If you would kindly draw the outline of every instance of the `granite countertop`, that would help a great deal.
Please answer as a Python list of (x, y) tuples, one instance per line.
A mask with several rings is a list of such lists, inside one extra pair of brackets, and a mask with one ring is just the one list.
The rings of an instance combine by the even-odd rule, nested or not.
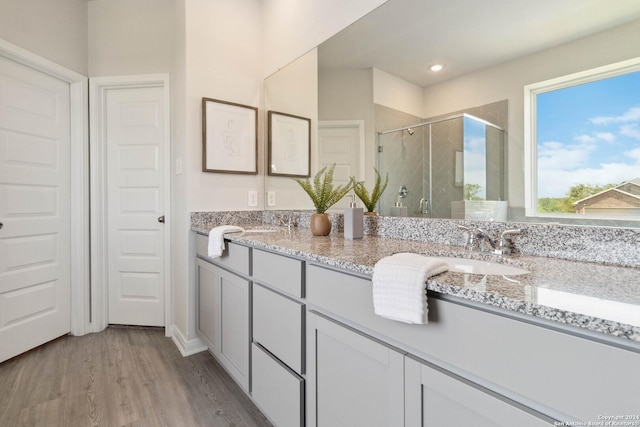
[[(452, 272), (443, 273), (428, 280), (427, 287), (429, 291), (453, 296), (524, 314), (634, 341), (640, 342), (640, 269), (576, 261), (570, 261), (551, 258), (515, 255), (502, 257), (491, 254), (467, 252), (462, 247), (365, 235), (364, 239), (351, 241), (344, 239), (342, 234), (334, 232), (326, 237), (312, 236), (308, 228), (295, 228), (289, 229), (270, 225), (266, 227), (277, 231), (264, 233), (250, 232), (250, 228), (266, 228), (260, 225), (243, 225), (249, 231), (225, 235), (229, 240), (284, 254), (298, 257), (368, 276), (372, 274), (375, 263), (382, 258), (400, 252), (412, 252), (431, 256), (471, 258), (514, 265), (529, 270), (530, 274), (509, 276), (481, 275)], [(210, 230), (193, 226), (192, 230), (204, 234)]]

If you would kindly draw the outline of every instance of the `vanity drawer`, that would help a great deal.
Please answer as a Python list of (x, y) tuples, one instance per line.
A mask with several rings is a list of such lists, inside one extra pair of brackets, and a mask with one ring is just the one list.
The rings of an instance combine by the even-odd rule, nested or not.
[(299, 298), (304, 297), (303, 282), (303, 270), (302, 261), (272, 253), (254, 249), (253, 256), (253, 275), (254, 279), (289, 294)]
[(196, 252), (198, 256), (206, 259), (206, 260), (225, 267), (247, 276), (249, 275), (249, 248), (229, 241), (225, 242), (226, 248), (221, 257), (213, 258), (208, 258), (208, 237), (200, 234), (196, 234)]
[(299, 427), (304, 425), (304, 380), (286, 367), (256, 344), (252, 344), (252, 396), (255, 403), (267, 416), (274, 424), (280, 427)]
[(303, 351), (304, 333), (304, 305), (266, 288), (254, 282), (253, 289), (253, 340), (265, 348), (298, 374), (304, 374), (304, 355)]

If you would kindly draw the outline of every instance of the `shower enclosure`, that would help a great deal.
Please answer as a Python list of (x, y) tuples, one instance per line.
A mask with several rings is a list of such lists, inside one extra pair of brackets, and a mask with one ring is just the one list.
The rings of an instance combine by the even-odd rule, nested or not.
[(498, 126), (466, 113), (432, 121), (419, 123), (394, 129), (378, 132), (378, 168), (383, 177), (388, 174), (389, 184), (379, 203), (378, 211), (383, 215), (395, 214), (399, 210), (391, 208), (400, 203), (406, 207), (408, 216), (442, 218), (477, 219), (507, 221), (506, 187), (505, 182), (506, 159), (504, 130)]

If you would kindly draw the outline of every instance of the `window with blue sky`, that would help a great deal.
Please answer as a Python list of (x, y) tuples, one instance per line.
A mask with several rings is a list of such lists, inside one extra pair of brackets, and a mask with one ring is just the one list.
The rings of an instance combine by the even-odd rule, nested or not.
[(640, 178), (640, 72), (634, 72), (539, 94), (536, 100), (538, 198), (563, 198), (572, 186), (583, 184), (598, 186), (621, 183)]

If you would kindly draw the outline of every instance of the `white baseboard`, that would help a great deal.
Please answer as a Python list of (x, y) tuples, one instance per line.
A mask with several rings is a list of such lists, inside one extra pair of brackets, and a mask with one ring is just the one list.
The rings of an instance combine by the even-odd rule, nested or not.
[(188, 356), (207, 350), (207, 346), (198, 338), (190, 340), (186, 340), (183, 334), (177, 326), (173, 325), (171, 327), (171, 337), (180, 352), (184, 357)]

